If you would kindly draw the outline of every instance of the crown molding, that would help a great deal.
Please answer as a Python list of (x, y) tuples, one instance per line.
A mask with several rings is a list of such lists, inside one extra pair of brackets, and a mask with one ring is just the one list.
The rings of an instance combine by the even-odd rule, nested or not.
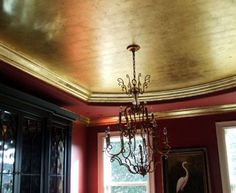
[(87, 90), (81, 87), (80, 86), (69, 81), (64, 79), (52, 71), (49, 70), (43, 67), (37, 62), (30, 58), (18, 52), (17, 52), (10, 48), (0, 42), (0, 59), (5, 62), (15, 67), (16, 68), (21, 70), (51, 85), (60, 89), (77, 97), (83, 100), (83, 101), (87, 101), (90, 94)]
[[(227, 113), (232, 112), (236, 112), (236, 104), (225, 104), (227, 105), (222, 105), (203, 107), (190, 108), (175, 110), (159, 112), (154, 113), (155, 118), (158, 120), (172, 119), (181, 118), (193, 117), (200, 116), (212, 115), (219, 114)], [(90, 122), (90, 126), (107, 125), (117, 124), (119, 119), (118, 115), (113, 117), (108, 117), (92, 120)]]
[(181, 118), (192, 117), (209, 115), (213, 115), (225, 113), (236, 112), (236, 104), (224, 104), (226, 105), (221, 105), (202, 107), (189, 108), (185, 109), (175, 110), (170, 111), (160, 112), (155, 113), (155, 117), (160, 120), (163, 119), (172, 119)]
[[(72, 95), (86, 102), (91, 103), (121, 103), (130, 102), (130, 98), (124, 94), (118, 93), (94, 93), (68, 80), (64, 79), (55, 73), (45, 68), (37, 62), (30, 58), (12, 49), (0, 42), (0, 59), (9, 64), (37, 78)], [(161, 101), (175, 99), (191, 97), (200, 95), (207, 94), (235, 87), (236, 83), (236, 76), (232, 76), (224, 79), (218, 80), (211, 82), (203, 84), (193, 86), (185, 88), (153, 92), (148, 92), (141, 96), (140, 95), (140, 100), (147, 101)]]
[(84, 116), (79, 115), (76, 117), (76, 121), (86, 126), (89, 126), (90, 124), (90, 119), (89, 118)]

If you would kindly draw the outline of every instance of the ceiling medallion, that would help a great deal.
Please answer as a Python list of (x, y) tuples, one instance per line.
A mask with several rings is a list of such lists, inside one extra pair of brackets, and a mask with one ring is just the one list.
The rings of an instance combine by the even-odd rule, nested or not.
[(156, 167), (156, 159), (159, 157), (167, 156), (170, 150), (170, 146), (168, 142), (167, 129), (165, 128), (162, 130), (159, 129), (155, 118), (153, 113), (148, 113), (148, 110), (144, 102), (140, 102), (138, 98), (140, 94), (143, 94), (148, 87), (150, 82), (150, 75), (146, 75), (144, 79), (143, 85), (140, 80), (141, 76), (141, 72), (136, 79), (135, 62), (135, 52), (141, 49), (139, 45), (134, 44), (128, 46), (127, 49), (132, 52), (133, 60), (133, 79), (131, 80), (128, 74), (126, 76), (128, 80), (127, 87), (122, 78), (118, 78), (118, 84), (127, 95), (132, 97), (133, 99), (132, 103), (127, 105), (119, 114), (119, 119), (118, 130), (120, 131), (119, 148), (114, 148), (114, 144), (111, 140), (110, 126), (108, 126), (106, 130), (106, 145), (105, 150), (106, 154), (110, 157), (111, 162), (117, 160), (121, 166), (125, 166), (131, 174), (139, 174), (143, 176), (150, 172), (154, 171)]

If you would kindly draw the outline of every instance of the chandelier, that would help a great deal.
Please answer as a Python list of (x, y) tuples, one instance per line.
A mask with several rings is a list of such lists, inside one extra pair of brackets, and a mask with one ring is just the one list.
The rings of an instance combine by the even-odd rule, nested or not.
[(150, 172), (152, 172), (156, 169), (156, 164), (155, 160), (159, 157), (166, 157), (170, 149), (168, 142), (167, 129), (165, 128), (162, 130), (159, 129), (155, 118), (153, 113), (148, 113), (148, 110), (144, 102), (140, 102), (138, 97), (148, 88), (150, 81), (150, 75), (146, 75), (144, 79), (143, 85), (140, 80), (141, 76), (141, 72), (136, 79), (135, 62), (135, 52), (139, 50), (141, 46), (134, 44), (127, 46), (127, 50), (132, 51), (133, 61), (133, 77), (132, 81), (128, 74), (126, 76), (128, 80), (127, 87), (122, 78), (118, 78), (118, 84), (127, 95), (132, 97), (133, 99), (132, 103), (127, 105), (125, 108), (120, 111), (119, 115), (119, 119), (118, 130), (120, 131), (119, 142), (119, 148), (114, 148), (114, 145), (111, 140), (110, 127), (108, 126), (106, 130), (106, 145), (105, 150), (106, 154), (110, 157), (110, 162), (118, 161), (121, 166), (125, 166), (131, 174), (139, 174), (143, 176)]

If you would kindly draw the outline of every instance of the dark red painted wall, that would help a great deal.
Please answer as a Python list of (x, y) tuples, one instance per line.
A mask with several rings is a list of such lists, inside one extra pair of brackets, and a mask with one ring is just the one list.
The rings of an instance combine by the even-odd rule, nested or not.
[(87, 173), (86, 170), (87, 165), (86, 160), (86, 148), (87, 150), (86, 143), (86, 131), (87, 131), (85, 126), (76, 122), (73, 124), (72, 135), (72, 147), (71, 166), (71, 193), (85, 193), (87, 192), (86, 187), (86, 177)]
[[(219, 115), (215, 116), (209, 116), (190, 118), (185, 118), (169, 120), (163, 120), (160, 124), (161, 127), (166, 126), (169, 131), (169, 138), (172, 148), (181, 148), (202, 147), (206, 147), (208, 151), (209, 167), (210, 171), (211, 185), (212, 192), (217, 193), (222, 193), (222, 190), (220, 174), (217, 143), (216, 133), (215, 122), (229, 120), (234, 119), (235, 115), (234, 116), (230, 115)], [(156, 176), (156, 188), (159, 193), (162, 188), (162, 183), (160, 175), (157, 173)]]
[[(213, 193), (222, 193), (222, 189), (221, 182), (219, 162), (218, 153), (216, 133), (215, 122), (234, 120), (236, 119), (236, 113), (232, 113), (228, 114), (214, 115), (206, 116), (202, 116), (191, 118), (183, 118), (168, 120), (159, 120), (159, 127), (167, 127), (168, 129), (169, 140), (172, 148), (181, 148), (202, 147), (206, 147), (208, 151), (209, 166), (211, 182), (211, 188)], [(97, 171), (97, 132), (105, 130), (105, 126), (101, 126), (97, 127), (89, 127), (88, 146), (88, 172), (87, 185), (88, 189), (87, 193), (98, 193), (97, 184), (97, 180), (98, 176)], [(157, 171), (155, 176), (156, 192), (161, 193), (163, 192), (162, 187), (162, 176), (160, 175), (160, 171)]]

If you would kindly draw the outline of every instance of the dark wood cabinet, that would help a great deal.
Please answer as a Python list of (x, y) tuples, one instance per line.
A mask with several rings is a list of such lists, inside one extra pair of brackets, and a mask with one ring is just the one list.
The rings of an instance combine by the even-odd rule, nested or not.
[(4, 86), (0, 84), (0, 193), (66, 193), (70, 192), (70, 166), (71, 128), (72, 122), (75, 118), (75, 115), (60, 108), (55, 105)]

